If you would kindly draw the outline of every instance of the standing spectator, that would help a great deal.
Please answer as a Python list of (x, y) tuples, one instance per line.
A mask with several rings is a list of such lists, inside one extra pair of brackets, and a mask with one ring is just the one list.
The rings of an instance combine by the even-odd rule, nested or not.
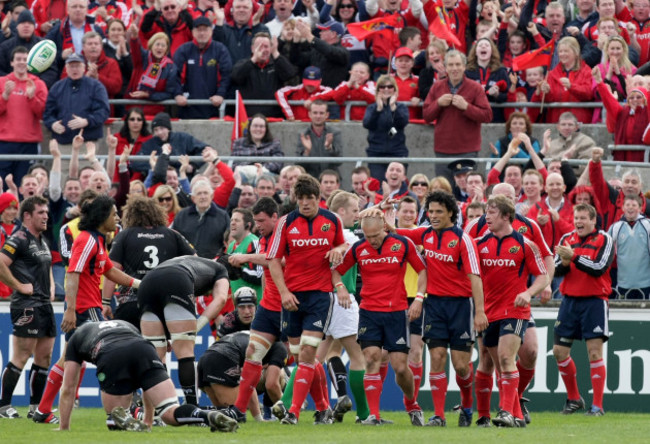
[(396, 82), (396, 86), (398, 91), (398, 96), (397, 98), (399, 102), (409, 102), (411, 106), (408, 108), (409, 112), (409, 118), (412, 120), (417, 119), (421, 119), (421, 110), (420, 106), (421, 101), (418, 90), (418, 76), (413, 74), (414, 59), (413, 52), (409, 47), (401, 47), (395, 52), (394, 63), (396, 67), (395, 73), (393, 76)]
[(225, 12), (217, 5), (215, 5), (216, 24), (213, 30), (213, 39), (224, 44), (227, 48), (230, 54), (233, 65), (243, 59), (247, 59), (251, 57), (251, 49), (253, 37), (259, 33), (269, 33), (268, 28), (259, 22), (260, 15), (253, 16), (253, 4), (252, 0), (233, 0), (232, 5), (232, 14), (233, 24), (225, 23)]
[(586, 406), (584, 400), (580, 395), (577, 382), (577, 372), (575, 364), (570, 355), (571, 347), (574, 340), (585, 340), (589, 357), (591, 381), (593, 392), (592, 407), (585, 413), (589, 416), (604, 416), (603, 397), (606, 380), (606, 367), (603, 358), (603, 345), (609, 339), (607, 301), (612, 289), (609, 269), (615, 256), (612, 239), (607, 233), (596, 229), (596, 212), (593, 206), (581, 204), (574, 207), (574, 220), (575, 230), (563, 236), (555, 251), (556, 275), (565, 277), (560, 287), (563, 298), (555, 325), (553, 354), (557, 362), (559, 372), (567, 391), (567, 399), (562, 414), (572, 414)]
[[(333, 90), (316, 95), (313, 99), (315, 100), (319, 99), (325, 101), (336, 101), (339, 105), (343, 105), (347, 101), (364, 101), (369, 104), (376, 102), (375, 91), (375, 84), (370, 78), (370, 68), (365, 62), (356, 62), (352, 67), (350, 71), (349, 80), (341, 83)], [(366, 106), (352, 106), (350, 112), (350, 119), (358, 121), (363, 119), (365, 114)]]
[[(269, 32), (272, 37), (279, 37), (284, 23), (288, 20), (293, 19), (303, 20), (300, 18), (296, 18), (293, 14), (292, 10), (293, 6), (293, 2), (290, 0), (273, 0), (272, 7), (275, 14), (274, 18), (266, 23)], [(317, 10), (315, 15), (318, 15)], [(314, 25), (317, 21), (317, 18), (314, 23)], [(311, 4), (315, 5), (315, 2)]]
[[(116, 60), (107, 57), (103, 50), (102, 40), (102, 36), (98, 33), (94, 31), (88, 31), (82, 38), (83, 49), (82, 54), (86, 62), (86, 69), (85, 76), (90, 77), (101, 82), (104, 86), (110, 100), (120, 93), (122, 86), (122, 75), (118, 64)], [(62, 78), (67, 75), (64, 71)]]
[[(368, 157), (408, 157), (404, 128), (408, 125), (409, 117), (408, 108), (402, 103), (397, 103), (398, 93), (397, 84), (395, 78), (389, 75), (381, 75), (377, 81), (376, 92), (376, 102), (368, 106), (363, 121), (363, 125), (368, 131), (368, 146), (366, 153)], [(368, 163), (371, 172), (371, 176), (378, 180), (382, 180), (386, 176), (387, 164), (381, 163)]]
[(531, 207), (528, 212), (527, 217), (537, 222), (541, 230), (547, 244), (551, 249), (558, 245), (562, 236), (573, 230), (573, 206), (570, 201), (565, 195), (566, 186), (561, 175), (556, 173), (552, 173), (548, 175), (545, 184), (546, 196)]
[[(0, 153), (5, 154), (15, 154), (38, 155), (38, 145), (43, 139), (40, 121), (43, 115), (47, 98), (47, 88), (44, 82), (37, 77), (28, 73), (27, 66), (28, 49), (22, 47), (16, 47), (11, 54), (11, 65), (13, 72), (0, 78), (0, 89), (2, 93), (0, 100)], [(21, 183), (23, 177), (29, 169), (29, 161), (0, 161), (0, 177), (4, 180), (8, 174), (12, 174), (15, 183)]]
[[(230, 75), (232, 68), (231, 58), (226, 48), (223, 44), (212, 40), (212, 30), (210, 20), (202, 16), (195, 19), (192, 31), (193, 41), (183, 44), (174, 55), (174, 63), (181, 76), (181, 83), (183, 87), (183, 94), (175, 96), (176, 102), (180, 107), (179, 117), (186, 119), (210, 118), (219, 116), (219, 108), (227, 94), (230, 84)], [(187, 99), (209, 99), (212, 105), (192, 106), (187, 106)]]
[[(434, 150), (436, 157), (443, 158), (476, 158), (481, 148), (481, 124), (491, 122), (493, 116), (492, 111), (483, 88), (480, 84), (472, 81), (464, 81), (467, 61), (465, 55), (456, 50), (451, 50), (445, 54), (445, 70), (448, 77), (447, 81), (434, 83), (424, 103), (423, 119), (427, 122), (436, 121), (434, 132), (435, 145)], [(435, 172), (437, 176), (444, 176), (450, 179), (450, 173), (445, 164), (440, 163), (435, 165)]]
[(626, 9), (621, 13), (625, 13), (628, 17), (624, 18), (625, 21), (629, 17), (629, 22), (633, 24), (635, 28), (636, 39), (638, 43), (640, 53), (638, 66), (641, 66), (650, 61), (650, 40), (648, 36), (649, 29), (646, 25), (650, 17), (650, 1), (646, 0), (636, 0), (630, 4), (631, 15)]
[(37, 34), (39, 37), (43, 37), (55, 26), (66, 18), (66, 1), (62, 0), (34, 0), (31, 5), (31, 9), (36, 21)]
[(444, 57), (447, 50), (447, 43), (443, 40), (437, 39), (430, 42), (426, 50), (426, 66), (420, 70), (418, 78), (418, 84), (419, 96), (423, 102), (426, 98), (434, 82), (439, 80), (443, 80), (447, 77), (444, 64)]
[[(302, 84), (295, 86), (286, 86), (278, 90), (275, 94), (275, 96), (283, 111), (287, 120), (292, 121), (297, 120), (306, 121), (310, 120), (308, 113), (310, 108), (311, 99), (317, 94), (330, 91), (331, 88), (322, 86), (322, 74), (320, 68), (313, 66), (308, 66), (303, 72)], [(293, 100), (305, 100), (304, 105), (291, 105), (287, 102)]]
[[(116, 150), (116, 156), (120, 156), (126, 147), (131, 147), (130, 155), (135, 155), (140, 152), (144, 143), (149, 140), (152, 136), (148, 128), (144, 113), (141, 108), (131, 108), (124, 117), (122, 126), (116, 135), (118, 142)], [(130, 176), (132, 180), (142, 180), (143, 176), (140, 172), (130, 171)], [(117, 181), (117, 174), (112, 180)]]
[(181, 210), (174, 189), (168, 185), (164, 184), (157, 187), (152, 197), (163, 209), (167, 217), (167, 226), (171, 226), (177, 213)]
[[(296, 74), (295, 68), (286, 57), (282, 56), (278, 51), (276, 38), (272, 40), (270, 35), (266, 33), (258, 33), (252, 38), (252, 55), (250, 59), (243, 59), (238, 61), (233, 68), (231, 77), (234, 88), (239, 88), (243, 100), (250, 99), (271, 100), (275, 99), (275, 92), (287, 81)], [(282, 110), (277, 106), (251, 106), (247, 106), (247, 111), (253, 114), (260, 113), (268, 117), (282, 117)]]
[[(311, 123), (305, 130), (298, 135), (297, 148), (297, 155), (303, 157), (341, 157), (343, 145), (341, 133), (338, 129), (328, 126), (326, 122), (329, 116), (327, 104), (323, 101), (317, 100), (309, 105), (309, 116)], [(339, 164), (329, 163), (304, 163), (305, 172), (317, 178), (323, 171), (328, 169), (338, 171)]]
[(350, 54), (350, 63), (351, 65), (359, 61), (369, 63), (369, 54), (364, 41), (358, 39), (347, 31), (347, 25), (358, 21), (358, 16), (359, 6), (356, 0), (327, 0), (320, 11), (320, 23), (328, 23), (332, 20), (339, 22), (344, 28), (344, 33), (340, 40), (342, 44)]
[(178, 48), (183, 44), (192, 40), (192, 17), (180, 0), (156, 0), (153, 7), (146, 13), (142, 19), (140, 32), (139, 32), (141, 44), (146, 45), (155, 34), (162, 32), (167, 36), (169, 49), (169, 53), (173, 56)]
[(133, 61), (126, 40), (126, 28), (123, 22), (118, 19), (110, 19), (107, 24), (107, 37), (104, 41), (103, 46), (104, 52), (107, 57), (115, 59), (119, 66), (122, 77), (122, 84), (119, 93), (114, 97), (122, 98), (127, 91), (128, 86), (130, 82), (133, 71)]
[[(468, 55), (467, 64), (466, 77), (480, 83), (487, 95), (488, 101), (496, 103), (504, 103), (507, 99), (507, 92), (509, 85), (509, 81), (507, 69), (502, 66), (499, 52), (493, 40), (486, 38), (480, 38), (472, 47)], [(504, 122), (504, 118), (503, 109), (497, 108), (493, 110), (493, 122)]]
[[(279, 140), (274, 140), (269, 127), (268, 122), (265, 116), (260, 114), (256, 114), (251, 118), (247, 134), (233, 142), (232, 153), (233, 156), (267, 156), (280, 157), (284, 156)], [(282, 167), (282, 162), (279, 161), (275, 162), (266, 162), (262, 163), (263, 168), (274, 174), (279, 174)], [(241, 162), (233, 162), (233, 167), (248, 165), (252, 165), (254, 163), (249, 161)]]
[[(611, 91), (616, 93), (619, 100), (624, 100), (627, 96), (626, 78), (633, 76), (638, 69), (630, 62), (628, 46), (623, 37), (618, 36), (607, 37), (603, 52), (603, 62), (595, 67), (600, 71), (601, 77), (607, 85), (611, 87)], [(594, 88), (598, 85), (594, 79)]]

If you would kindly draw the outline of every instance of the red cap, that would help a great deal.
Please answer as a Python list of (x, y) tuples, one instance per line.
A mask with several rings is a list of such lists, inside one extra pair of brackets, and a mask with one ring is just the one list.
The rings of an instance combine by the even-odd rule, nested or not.
[(395, 56), (396, 59), (402, 56), (407, 56), (411, 58), (412, 59), (414, 58), (412, 50), (407, 47), (401, 47), (396, 51)]
[(5, 211), (8, 207), (12, 206), (18, 207), (18, 199), (12, 193), (8, 192), (3, 192), (5, 193), (0, 194), (0, 214)]

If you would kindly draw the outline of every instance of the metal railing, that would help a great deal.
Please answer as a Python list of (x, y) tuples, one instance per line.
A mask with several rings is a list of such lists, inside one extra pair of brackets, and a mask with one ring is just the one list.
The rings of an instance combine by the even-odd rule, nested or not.
[[(643, 163), (648, 163), (650, 160), (650, 146), (646, 145), (625, 145), (609, 144), (608, 148), (611, 152), (620, 151), (644, 151), (644, 156)], [(616, 172), (618, 174), (620, 170), (620, 167), (617, 167)]]

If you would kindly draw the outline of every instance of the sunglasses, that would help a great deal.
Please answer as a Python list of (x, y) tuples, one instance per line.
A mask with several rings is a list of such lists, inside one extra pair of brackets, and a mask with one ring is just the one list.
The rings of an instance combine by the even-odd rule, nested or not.
[(339, 4), (339, 9), (354, 9), (354, 5), (352, 4), (341, 4), (340, 6)]
[(175, 10), (176, 9), (176, 5), (169, 5), (162, 8), (165, 11), (171, 10)]
[(379, 84), (378, 89), (394, 89), (394, 86), (391, 84), (385, 84), (384, 85), (380, 85)]
[(141, 122), (143, 121), (143, 119), (138, 117), (136, 118), (132, 117), (128, 119), (128, 121), (132, 121)]
[(412, 186), (427, 186), (428, 188), (428, 183), (423, 181), (416, 181), (411, 183)]
[(173, 197), (169, 196), (165, 197), (160, 197), (159, 196), (158, 201), (162, 203), (163, 202), (171, 202), (173, 201)]

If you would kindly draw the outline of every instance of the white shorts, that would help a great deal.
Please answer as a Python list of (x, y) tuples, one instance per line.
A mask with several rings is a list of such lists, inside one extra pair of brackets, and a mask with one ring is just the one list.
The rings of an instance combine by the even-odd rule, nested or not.
[(348, 309), (341, 307), (338, 302), (338, 297), (337, 293), (334, 293), (335, 298), (333, 311), (331, 321), (328, 330), (324, 333), (328, 336), (332, 336), (334, 339), (338, 339), (354, 335), (355, 337), (357, 335), (359, 320), (359, 308), (354, 295), (350, 294), (351, 304)]

